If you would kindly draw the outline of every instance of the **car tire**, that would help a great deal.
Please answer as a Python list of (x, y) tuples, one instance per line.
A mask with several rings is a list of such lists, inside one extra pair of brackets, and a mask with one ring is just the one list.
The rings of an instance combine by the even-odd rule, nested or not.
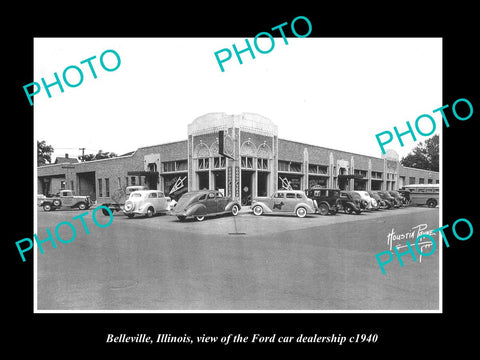
[(135, 214), (127, 214), (128, 218), (130, 219), (134, 218)]
[(82, 202), (83, 203), (79, 203), (78, 206), (79, 210), (85, 210), (87, 208), (86, 204)]
[(346, 207), (345, 205), (344, 212), (347, 214), (352, 214), (353, 212), (353, 208), (349, 205), (347, 205)]
[(106, 209), (102, 208), (102, 212), (104, 216), (109, 216), (110, 214)]
[(58, 207), (61, 206), (61, 201), (57, 199), (56, 199), (54, 200), (53, 201), (53, 205)]
[(338, 212), (338, 208), (334, 208), (331, 212), (332, 215), (336, 215)]
[(198, 215), (200, 216), (195, 216), (195, 220), (199, 222), (202, 222), (205, 218), (205, 216), (203, 215)]
[(50, 204), (47, 204), (43, 205), (43, 210), (47, 212), (48, 212), (52, 210), (52, 208)]
[(239, 206), (235, 204), (232, 207), (231, 212), (233, 216), (237, 216), (239, 212)]
[(185, 221), (186, 217), (184, 216), (177, 216), (178, 220), (181, 222)]
[(154, 209), (153, 207), (149, 207), (147, 210), (147, 211), (145, 215), (147, 218), (151, 218), (152, 217), (154, 213)]
[(262, 206), (258, 205), (254, 206), (253, 210), (253, 214), (257, 216), (261, 216), (263, 214), (263, 210)]
[(320, 213), (322, 215), (328, 215), (329, 211), (329, 208), (327, 204), (323, 203), (318, 207), (319, 214)]
[(302, 218), (303, 218), (307, 215), (307, 211), (306, 208), (301, 206), (302, 207), (298, 207), (295, 212), (297, 216), (297, 217)]
[(357, 215), (361, 214), (362, 211), (360, 210), (355, 210), (355, 214)]
[(427, 205), (429, 208), (433, 208), (437, 206), (437, 201), (433, 199), (431, 199), (427, 201)]

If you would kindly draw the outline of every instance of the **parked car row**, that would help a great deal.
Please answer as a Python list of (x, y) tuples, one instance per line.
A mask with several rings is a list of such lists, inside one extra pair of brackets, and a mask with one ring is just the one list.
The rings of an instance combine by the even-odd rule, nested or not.
[[(290, 214), (303, 218), (309, 214), (333, 215), (342, 210), (348, 214), (359, 214), (363, 211), (396, 208), (404, 206), (409, 202), (399, 191), (346, 191), (334, 189), (314, 187), (305, 191), (297, 190), (278, 190), (270, 197), (257, 197), (251, 200), (251, 209), (254, 216), (277, 213)], [(156, 214), (169, 213), (175, 216), (181, 221), (191, 218), (201, 222), (207, 217), (227, 214), (238, 215), (241, 208), (240, 203), (234, 199), (224, 196), (222, 192), (215, 190), (203, 190), (186, 192), (179, 198), (178, 203), (174, 201), (162, 191), (133, 188), (128, 190), (129, 196), (124, 203), (109, 204), (111, 208), (122, 211), (127, 217), (132, 218), (138, 215), (150, 217)], [(63, 206), (76, 207), (83, 209), (90, 207), (91, 203), (89, 197), (74, 197), (70, 190), (61, 192), (59, 198), (39, 200), (45, 211), (49, 211)], [(110, 215), (105, 209), (104, 214)]]

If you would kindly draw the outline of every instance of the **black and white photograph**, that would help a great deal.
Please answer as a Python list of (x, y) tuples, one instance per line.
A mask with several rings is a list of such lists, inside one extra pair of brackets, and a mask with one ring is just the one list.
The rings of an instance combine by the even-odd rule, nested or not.
[[(34, 96), (37, 151), (37, 233), (43, 252), (36, 251), (36, 311), (194, 311), (279, 311), (423, 311), (441, 311), (441, 268), (439, 234), (432, 231), (439, 227), (441, 175), (439, 166), (441, 134), (441, 113), (432, 111), (442, 106), (442, 43), (440, 38), (310, 38), (291, 35), (285, 38), (264, 35), (253, 40), (238, 38), (164, 39), (160, 38), (36, 39), (34, 77), (42, 89)], [(305, 35), (311, 22), (301, 18), (294, 22)], [(54, 233), (49, 241), (47, 229)]]
[(478, 233), (476, 179), (478, 100), (475, 10), (463, 3), (424, 8), (419, 4), (340, 4), (329, 9), (321, 3), (296, 9), (290, 3), (263, 8), (240, 3), (219, 6), (182, 4), (182, 9), (171, 10), (164, 4), (85, 4), (54, 9), (54, 4), (30, 4), (19, 12), (9, 11), (4, 54), (7, 75), (4, 132), (4, 187), (5, 271), (6, 350), (38, 349), (36, 354), (53, 358), (69, 356), (148, 357), (242, 353), (305, 356), (382, 355), (431, 356), (450, 348), (463, 354), (476, 345), (476, 333), (467, 327), (475, 315)]

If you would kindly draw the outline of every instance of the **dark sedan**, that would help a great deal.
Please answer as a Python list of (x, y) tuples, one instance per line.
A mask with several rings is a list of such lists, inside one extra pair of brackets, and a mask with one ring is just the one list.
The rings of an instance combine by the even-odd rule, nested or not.
[(199, 221), (203, 221), (208, 216), (213, 216), (230, 213), (235, 216), (239, 213), (241, 207), (239, 203), (229, 197), (225, 197), (221, 192), (214, 190), (189, 191), (181, 196), (172, 212), (180, 221), (184, 221), (187, 218), (192, 217)]

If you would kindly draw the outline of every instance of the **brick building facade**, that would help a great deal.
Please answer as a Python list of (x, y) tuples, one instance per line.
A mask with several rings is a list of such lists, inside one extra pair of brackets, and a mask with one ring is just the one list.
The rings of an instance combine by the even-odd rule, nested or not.
[[(140, 148), (131, 154), (112, 158), (79, 163), (75, 160), (37, 167), (38, 193), (53, 194), (64, 188), (73, 190), (80, 195), (88, 195), (99, 203), (112, 202), (112, 194), (117, 190), (130, 185), (143, 185), (163, 191), (174, 198), (189, 190), (207, 189), (218, 189), (228, 196), (233, 196), (246, 205), (253, 196), (270, 196), (278, 188), (305, 189), (314, 185), (352, 190), (393, 190), (412, 183), (439, 183), (439, 172), (404, 167), (400, 164), (398, 157), (388, 152), (386, 156), (379, 158), (332, 149), (278, 138), (277, 126), (268, 119), (260, 115), (248, 113), (237, 115), (228, 115), (224, 113), (209, 113), (198, 118), (188, 125), (188, 140)], [(218, 136), (220, 130), (224, 131), (225, 149), (232, 155), (233, 159), (220, 156)]]

